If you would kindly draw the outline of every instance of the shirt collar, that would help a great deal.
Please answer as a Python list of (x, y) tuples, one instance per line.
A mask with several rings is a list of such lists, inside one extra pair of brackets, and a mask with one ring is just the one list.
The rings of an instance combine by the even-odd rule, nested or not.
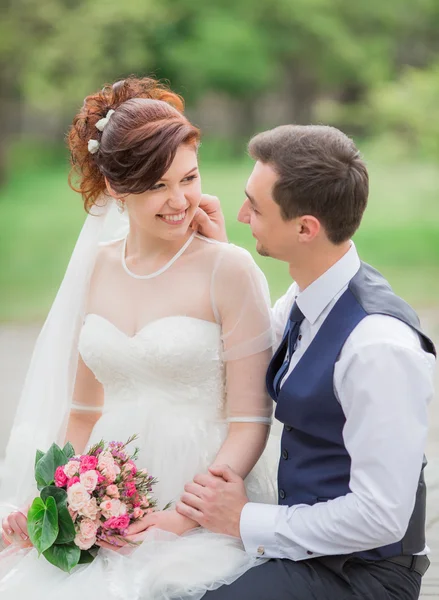
[(296, 298), (297, 304), (307, 320), (313, 324), (332, 300), (338, 295), (360, 269), (360, 260), (354, 243), (351, 240), (351, 246), (346, 254), (316, 280), (301, 292), (298, 287), (298, 294)]

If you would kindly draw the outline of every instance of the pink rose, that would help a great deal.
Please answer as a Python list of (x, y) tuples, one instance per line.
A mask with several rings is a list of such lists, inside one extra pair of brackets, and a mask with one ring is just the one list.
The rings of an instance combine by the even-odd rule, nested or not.
[(79, 511), (89, 502), (90, 498), (89, 494), (81, 483), (75, 483), (69, 487), (67, 493), (67, 497), (68, 503), (72, 511)]
[(117, 475), (115, 468), (114, 468), (109, 467), (105, 469), (105, 475), (106, 479), (109, 483), (113, 483), (116, 479)]
[(101, 512), (102, 510), (102, 515), (107, 519), (111, 517), (116, 517), (125, 514), (127, 510), (126, 504), (122, 503), (119, 499), (112, 499), (101, 502), (100, 507)]
[(127, 514), (116, 517), (112, 517), (106, 521), (105, 520), (104, 526), (108, 529), (114, 529), (125, 530), (129, 526), (130, 522), (130, 518)]
[(69, 479), (75, 476), (79, 473), (80, 463), (79, 461), (75, 460), (70, 460), (64, 467), (64, 472), (65, 474)]
[(78, 515), (78, 512), (74, 511), (69, 507), (71, 506), (67, 506), (68, 511), (74, 523)]
[(63, 487), (67, 484), (68, 479), (66, 475), (62, 466), (58, 466), (56, 470), (54, 476), (55, 485), (58, 487)]
[(124, 465), (124, 469), (128, 472), (132, 472), (134, 474), (138, 473), (137, 472), (137, 467), (133, 461), (131, 460), (130, 460)]
[(98, 464), (98, 468), (107, 479), (109, 483), (113, 483), (120, 472), (120, 468), (116, 464), (111, 454), (112, 453), (104, 452), (99, 455)]
[(107, 495), (115, 498), (119, 498), (120, 496), (119, 491), (117, 485), (111, 484), (106, 489), (106, 493)]
[(96, 470), (92, 470), (81, 473), (79, 478), (81, 483), (87, 491), (90, 493), (94, 491), (96, 487), (98, 480), (98, 474)]
[(91, 499), (88, 503), (84, 505), (80, 511), (81, 515), (90, 519), (95, 520), (98, 516), (99, 510), (97, 504), (96, 498), (91, 498)]
[(79, 483), (80, 481), (79, 477), (75, 476), (68, 480), (67, 484), (67, 488), (69, 488), (76, 483)]
[(134, 519), (141, 518), (144, 514), (143, 510), (139, 507), (135, 507), (133, 513)]
[(87, 550), (91, 548), (96, 542), (96, 537), (88, 539), (84, 538), (81, 534), (77, 534), (74, 540), (74, 543), (82, 550)]
[(80, 536), (84, 539), (90, 539), (95, 538), (98, 528), (97, 524), (93, 520), (85, 518), (81, 521), (79, 531)]
[(136, 491), (136, 487), (134, 483), (131, 482), (126, 485), (126, 495), (129, 497), (131, 497), (135, 495), (137, 490)]
[(80, 473), (83, 473), (90, 470), (95, 470), (97, 466), (98, 462), (98, 461), (97, 457), (88, 455), (85, 455), (81, 457), (80, 468)]

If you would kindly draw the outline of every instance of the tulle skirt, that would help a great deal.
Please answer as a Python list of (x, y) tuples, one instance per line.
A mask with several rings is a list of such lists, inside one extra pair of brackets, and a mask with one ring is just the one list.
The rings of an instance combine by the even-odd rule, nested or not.
[[(68, 575), (50, 564), (33, 549), (6, 548), (0, 555), (0, 599), (11, 600), (175, 600), (198, 600), (208, 591), (233, 582), (249, 569), (265, 562), (247, 555), (240, 540), (198, 528), (180, 536), (158, 530), (151, 530), (141, 545), (126, 555), (102, 548), (92, 563), (78, 566)], [(140, 453), (137, 463), (140, 468), (146, 467), (159, 481), (154, 491), (161, 509), (169, 502), (178, 500), (186, 483), (197, 473), (204, 472), (215, 457), (227, 433), (226, 425), (195, 412), (177, 413), (137, 408), (135, 421), (127, 418), (127, 406), (122, 409), (114, 409), (104, 414), (95, 427), (89, 442), (103, 440), (126, 440), (132, 433), (139, 432), (138, 444)], [(274, 435), (270, 440), (265, 453), (245, 482), (250, 501), (276, 503), (275, 476), (278, 453), (278, 439)]]

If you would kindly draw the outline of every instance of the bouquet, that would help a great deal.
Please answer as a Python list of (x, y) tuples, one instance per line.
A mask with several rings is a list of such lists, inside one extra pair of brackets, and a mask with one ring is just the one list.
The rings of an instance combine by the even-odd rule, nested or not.
[(97, 443), (85, 455), (76, 455), (73, 446), (69, 443), (62, 449), (54, 443), (46, 453), (37, 450), (35, 462), (35, 476), (40, 496), (35, 498), (28, 512), (28, 531), (30, 540), (36, 549), (52, 564), (67, 572), (78, 564), (92, 562), (99, 548), (96, 544), (97, 540), (111, 541), (112, 537), (125, 537), (128, 526), (155, 509), (156, 503), (151, 494), (152, 486), (157, 481), (144, 470), (138, 470), (134, 462), (138, 453), (138, 447), (131, 456), (126, 451), (126, 446), (135, 440), (137, 436), (133, 436), (125, 443), (112, 441), (106, 446), (104, 441)]

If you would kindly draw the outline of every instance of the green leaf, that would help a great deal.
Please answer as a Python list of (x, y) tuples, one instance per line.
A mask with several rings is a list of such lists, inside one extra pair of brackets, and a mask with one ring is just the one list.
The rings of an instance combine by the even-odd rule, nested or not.
[(28, 512), (28, 529), (29, 537), (34, 547), (38, 550), (39, 554), (44, 553), (49, 547), (53, 545), (59, 533), (58, 518), (58, 513), (56, 503), (54, 498), (49, 496), (45, 502), (40, 498), (35, 498)]
[(76, 533), (73, 521), (67, 509), (67, 495), (66, 491), (55, 486), (46, 486), (41, 490), (40, 495), (44, 502), (49, 497), (53, 497), (56, 503), (58, 512), (58, 520), (59, 532), (55, 542), (57, 544), (65, 544), (73, 541), (76, 535)]
[(71, 542), (75, 539), (76, 533), (75, 527), (73, 521), (67, 508), (64, 506), (58, 509), (58, 517), (59, 533), (56, 539), (55, 544), (65, 544)]
[(68, 573), (79, 563), (81, 556), (81, 551), (78, 546), (72, 543), (68, 544), (60, 545), (55, 545), (47, 549), (43, 554), (48, 561), (55, 566)]
[(58, 466), (62, 466), (66, 464), (68, 460), (64, 452), (55, 444), (52, 445), (46, 454), (40, 458), (35, 470), (35, 475), (39, 489), (45, 486), (52, 484), (54, 480), (54, 475)]
[(67, 458), (73, 458), (75, 455), (75, 450), (73, 446), (70, 442), (67, 442), (63, 449), (63, 451)]
[(87, 564), (93, 562), (93, 561), (95, 557), (91, 552), (82, 550), (79, 562), (79, 564)]
[(52, 485), (48, 485), (43, 488), (40, 492), (40, 497), (45, 503), (48, 497), (53, 497), (56, 503), (58, 509), (63, 506), (66, 506), (67, 502), (67, 492), (63, 489)]
[(38, 449), (36, 451), (35, 461), (35, 465), (34, 466), (36, 467), (39, 461), (44, 455), (45, 453), (42, 451)]

